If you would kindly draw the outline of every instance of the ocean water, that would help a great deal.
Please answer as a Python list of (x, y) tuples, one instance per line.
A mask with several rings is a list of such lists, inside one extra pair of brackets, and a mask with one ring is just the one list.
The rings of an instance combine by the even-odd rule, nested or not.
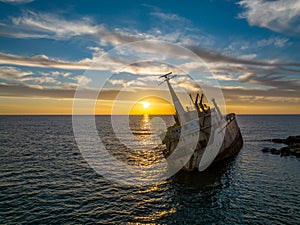
[[(239, 115), (238, 120), (244, 140), (244, 147), (236, 157), (221, 164), (216, 165), (204, 173), (180, 173), (168, 179), (149, 186), (128, 186), (113, 182), (93, 170), (84, 159), (76, 144), (73, 133), (71, 116), (0, 116), (0, 224), (165, 224), (300, 224), (300, 159), (293, 156), (283, 157), (261, 152), (262, 147), (281, 146), (265, 141), (265, 139), (280, 138), (300, 134), (300, 115)], [(130, 118), (130, 128), (136, 139), (130, 142), (131, 136), (121, 130), (117, 135), (112, 131), (109, 116), (97, 116), (96, 121), (99, 135), (107, 147), (118, 159), (126, 161), (132, 165), (144, 165), (158, 161), (164, 146), (160, 145), (158, 139), (151, 139), (152, 130), (148, 128), (151, 117), (136, 116)], [(172, 124), (172, 118), (165, 116), (161, 118), (168, 124)], [(122, 142), (129, 144), (132, 149), (125, 148)]]

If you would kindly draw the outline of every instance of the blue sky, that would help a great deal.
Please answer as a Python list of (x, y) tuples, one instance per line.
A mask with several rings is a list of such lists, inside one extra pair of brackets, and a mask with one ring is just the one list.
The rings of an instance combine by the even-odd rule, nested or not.
[[(278, 109), (274, 106), (282, 105), (288, 109), (286, 113), (300, 113), (296, 108), (300, 102), (299, 90), (300, 54), (300, 0), (279, 0), (275, 1), (255, 0), (226, 1), (221, 0), (185, 1), (76, 1), (0, 0), (0, 97), (6, 101), (1, 106), (5, 107), (8, 98), (16, 98), (29, 97), (33, 99), (50, 98), (71, 98), (79, 80), (90, 80), (83, 75), (95, 58), (119, 46), (137, 41), (147, 40), (166, 41), (190, 49), (207, 63), (222, 87), (228, 103), (240, 104), (245, 107), (253, 105), (270, 107), (268, 113)], [(130, 69), (114, 77), (107, 85), (108, 88), (118, 88), (131, 86), (135, 88), (146, 87), (145, 81), (136, 75), (151, 75), (145, 69), (138, 73)], [(99, 77), (110, 72), (111, 68), (100, 68)], [(120, 65), (110, 59), (106, 63), (114, 67)]]

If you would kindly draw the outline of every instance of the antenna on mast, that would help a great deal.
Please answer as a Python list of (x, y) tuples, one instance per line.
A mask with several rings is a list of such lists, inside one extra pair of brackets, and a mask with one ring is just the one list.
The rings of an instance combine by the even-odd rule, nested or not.
[(177, 76), (178, 75), (172, 75), (172, 72), (169, 72), (169, 73), (159, 76), (159, 78), (163, 78), (165, 80), (161, 82), (160, 81), (159, 85), (163, 83), (164, 82), (166, 82), (173, 78)]

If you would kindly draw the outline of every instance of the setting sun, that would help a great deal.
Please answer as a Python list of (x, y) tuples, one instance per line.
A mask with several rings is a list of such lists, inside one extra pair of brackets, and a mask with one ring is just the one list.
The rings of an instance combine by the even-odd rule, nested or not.
[(168, 101), (162, 98), (154, 96), (149, 96), (142, 99), (140, 99), (134, 104), (130, 110), (129, 114), (133, 114), (132, 115), (136, 114), (140, 115), (145, 114), (151, 115), (155, 114), (157, 115), (170, 114), (174, 114), (175, 112), (173, 105)]
[(149, 102), (142, 102), (140, 103), (144, 105), (143, 106), (145, 109), (149, 108), (150, 104)]

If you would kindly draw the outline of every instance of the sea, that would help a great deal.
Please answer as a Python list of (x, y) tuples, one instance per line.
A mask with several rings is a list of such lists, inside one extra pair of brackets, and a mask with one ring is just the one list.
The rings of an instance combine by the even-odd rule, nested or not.
[[(148, 185), (128, 185), (109, 178), (109, 169), (118, 170), (118, 168), (105, 167), (104, 171), (96, 171), (85, 159), (76, 142), (72, 124), (72, 116), (0, 116), (0, 224), (300, 224), (300, 158), (293, 156), (283, 156), (264, 153), (260, 150), (265, 147), (281, 148), (282, 144), (271, 143), (268, 139), (277, 138), (285, 138), (291, 135), (300, 135), (300, 115), (236, 115), (244, 141), (244, 146), (236, 157), (214, 165), (202, 173), (196, 172), (188, 173), (180, 172), (170, 177)], [(152, 138), (155, 131), (151, 125), (153, 121), (165, 128), (174, 122), (172, 116), (129, 116), (129, 132), (116, 132), (111, 125), (112, 118), (108, 116), (95, 116), (95, 122), (99, 136), (107, 148), (115, 157), (131, 166), (144, 166), (162, 160), (159, 156), (164, 147), (157, 138)], [(115, 116), (114, 120), (127, 121), (124, 116)]]

